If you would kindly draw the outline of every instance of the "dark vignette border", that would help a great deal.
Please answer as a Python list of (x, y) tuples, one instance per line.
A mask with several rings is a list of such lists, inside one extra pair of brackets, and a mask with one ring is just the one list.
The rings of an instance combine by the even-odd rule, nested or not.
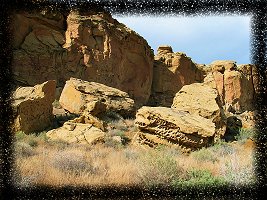
[[(145, 0), (147, 1), (135, 0), (73, 0), (2, 0), (0, 4), (1, 21), (0, 22), (0, 65), (1, 69), (0, 74), (0, 178), (0, 199), (143, 199), (154, 198), (171, 199), (175, 198), (182, 199), (188, 198), (197, 199), (219, 199), (240, 198), (245, 197), (249, 199), (262, 198), (266, 187), (267, 165), (266, 154), (267, 156), (267, 104), (266, 79), (267, 75), (266, 70), (267, 61), (266, 57), (267, 27), (267, 2), (263, 0), (200, 0), (196, 1), (192, 0)], [(71, 186), (63, 187), (37, 186), (26, 188), (16, 188), (12, 182), (12, 171), (13, 157), (12, 142), (13, 136), (11, 128), (13, 117), (10, 94), (11, 94), (12, 73), (11, 69), (12, 53), (11, 40), (12, 42), (12, 34), (9, 29), (10, 15), (14, 10), (29, 10), (45, 7), (67, 11), (72, 7), (76, 7), (80, 9), (105, 9), (114, 14), (123, 14), (121, 15), (136, 14), (169, 15), (182, 15), (186, 16), (235, 14), (240, 15), (248, 14), (252, 16), (251, 39), (251, 57), (252, 63), (257, 65), (259, 71), (260, 83), (260, 92), (255, 101), (255, 105), (258, 112), (257, 119), (257, 125), (255, 165), (255, 171), (257, 178), (257, 183), (252, 185), (239, 187), (232, 185), (226, 187), (192, 188), (172, 188), (164, 186), (151, 189), (140, 186), (118, 187), (111, 186), (107, 187), (79, 187)]]

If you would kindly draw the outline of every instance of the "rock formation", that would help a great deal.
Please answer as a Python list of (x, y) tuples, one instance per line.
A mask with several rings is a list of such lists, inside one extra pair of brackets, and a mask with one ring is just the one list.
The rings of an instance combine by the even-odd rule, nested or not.
[(165, 106), (170, 107), (172, 103), (174, 95), (185, 85), (197, 82), (201, 82), (203, 79), (203, 72), (197, 67), (195, 63), (192, 62), (191, 58), (187, 57), (184, 53), (173, 53), (171, 46), (160, 46), (158, 49), (157, 55), (155, 55), (154, 67), (152, 89), (152, 93), (150, 101), (150, 104), (158, 106)]
[(131, 99), (127, 93), (114, 88), (109, 87), (99, 83), (83, 81), (79, 79), (72, 78), (68, 81), (67, 81), (60, 97), (59, 101), (62, 107), (72, 113), (81, 114), (85, 111), (95, 115), (108, 111), (113, 111), (122, 115), (122, 116), (126, 116), (133, 115), (135, 109), (134, 100)]
[(195, 114), (210, 120), (215, 124), (216, 130), (216, 137), (220, 138), (224, 135), (226, 128), (226, 117), (223, 110), (221, 101), (217, 91), (206, 85), (202, 83), (196, 83), (192, 84), (183, 86), (181, 90), (176, 94), (173, 100), (172, 108), (178, 110), (187, 112), (190, 114)]
[(256, 67), (252, 65), (244, 65), (236, 66), (235, 61), (216, 61), (211, 64), (211, 71), (207, 75), (203, 81), (212, 87), (217, 89), (220, 96), (221, 101), (225, 110), (225, 111), (233, 113), (241, 113), (248, 110), (253, 110), (253, 104), (255, 97), (255, 93), (257, 89), (257, 76)]
[(195, 114), (190, 114), (187, 112), (165, 107), (147, 107), (145, 106), (138, 110), (135, 123), (138, 127), (144, 134), (140, 136), (142, 136), (143, 143), (150, 145), (150, 146), (154, 143), (171, 143), (175, 145), (181, 146), (183, 148), (194, 150), (208, 145), (212, 143), (214, 136), (216, 132), (215, 124), (210, 120)]
[(20, 84), (33, 85), (52, 79), (58, 80), (58, 87), (63, 87), (66, 81), (71, 77), (80, 78), (84, 80), (102, 83), (111, 87), (117, 88), (128, 93), (138, 104), (142, 104), (146, 103), (150, 95), (152, 81), (153, 65), (153, 52), (145, 40), (140, 36), (116, 20), (112, 18), (110, 14), (103, 12), (90, 11), (83, 13), (76, 11), (72, 11), (66, 16), (56, 11), (43, 10), (42, 12), (35, 12), (31, 13), (19, 12), (14, 15), (12, 28), (14, 33), (14, 54), (13, 69), (15, 78)]
[(52, 103), (55, 99), (55, 95), (56, 81), (47, 81), (41, 85), (37, 85), (33, 87), (20, 87), (15, 91), (13, 96), (14, 100), (13, 107), (14, 105), (14, 110), (16, 115), (15, 124), (14, 122), (15, 131), (22, 131), (26, 133), (31, 133), (35, 132), (42, 131), (46, 128), (52, 125), (53, 120), (53, 116), (52, 112), (53, 110)]

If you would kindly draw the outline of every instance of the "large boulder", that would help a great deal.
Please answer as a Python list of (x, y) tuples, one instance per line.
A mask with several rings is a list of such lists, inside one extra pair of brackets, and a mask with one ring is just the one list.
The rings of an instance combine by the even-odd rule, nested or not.
[(197, 82), (201, 82), (203, 79), (203, 73), (193, 61), (183, 53), (173, 53), (171, 46), (161, 46), (158, 48), (158, 52), (155, 56), (152, 87), (152, 92), (150, 100), (150, 105), (163, 106), (170, 107), (172, 103), (173, 98), (178, 91), (185, 85)]
[(165, 107), (147, 107), (145, 106), (137, 111), (135, 123), (139, 129), (144, 134), (141, 134), (142, 138), (146, 144), (150, 139), (150, 143), (169, 143), (180, 146), (182, 148), (193, 150), (206, 146), (212, 143), (216, 133), (216, 129), (215, 125), (211, 120), (195, 114), (190, 114), (187, 112)]
[(60, 97), (59, 101), (62, 107), (72, 113), (80, 115), (85, 111), (92, 114), (92, 115), (96, 115), (108, 111), (113, 111), (122, 115), (123, 116), (128, 116), (133, 114), (135, 110), (134, 100), (131, 99), (127, 93), (114, 88), (109, 87), (105, 85), (99, 83), (91, 82), (84, 81), (79, 79), (72, 78), (67, 81)]
[(52, 104), (55, 98), (56, 81), (51, 80), (43, 83), (44, 84), (37, 85), (33, 87), (21, 87), (17, 88), (13, 95), (14, 101), (13, 105), (15, 112), (16, 116), (14, 126), (16, 131), (22, 131), (26, 133), (29, 133), (41, 131), (52, 125), (53, 121), (53, 113), (52, 115), (53, 109)]
[(14, 34), (13, 54), (14, 56), (13, 69), (15, 78), (20, 84), (33, 85), (41, 83), (46, 80), (53, 79), (57, 80), (58, 87), (63, 87), (66, 81), (71, 77), (79, 78), (83, 80), (98, 82), (109, 86), (114, 87), (126, 92), (140, 105), (146, 103), (150, 95), (152, 81), (153, 67), (153, 51), (144, 38), (139, 35), (114, 19), (108, 13), (89, 10), (88, 12), (71, 11), (68, 15), (64, 15), (57, 11), (44, 10), (41, 12), (31, 12), (33, 13), (19, 12), (15, 14), (14, 13), (12, 27)]
[(216, 130), (216, 137), (220, 138), (224, 135), (226, 128), (226, 119), (219, 96), (217, 91), (209, 86), (208, 86), (203, 83), (196, 83), (192, 84), (183, 86), (181, 90), (178, 92), (173, 100), (172, 108), (178, 110), (188, 112), (189, 114), (193, 114), (198, 115), (207, 119), (209, 119), (215, 124)]
[(257, 78), (257, 71), (255, 66), (250, 64), (246, 65), (241, 65), (237, 66), (234, 61), (216, 61), (211, 64), (212, 68), (211, 72), (208, 73), (204, 80), (204, 82), (217, 90), (220, 96), (221, 101), (225, 111), (232, 113), (241, 113), (245, 111), (253, 110), (254, 108), (255, 93), (257, 92), (258, 79)]

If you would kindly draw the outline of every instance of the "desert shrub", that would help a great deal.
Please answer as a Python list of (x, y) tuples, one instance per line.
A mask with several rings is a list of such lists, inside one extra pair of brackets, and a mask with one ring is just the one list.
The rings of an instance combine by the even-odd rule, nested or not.
[(124, 153), (125, 157), (129, 160), (136, 160), (137, 159), (139, 155), (138, 152), (134, 151), (134, 150), (129, 148), (125, 148)]
[(97, 170), (98, 169), (94, 168), (92, 164), (88, 162), (87, 161), (84, 155), (77, 153), (69, 151), (59, 151), (51, 158), (51, 162), (52, 166), (64, 172), (72, 173), (76, 175), (81, 175), (79, 174), (86, 173), (95, 174)]
[(23, 142), (16, 142), (15, 145), (15, 155), (19, 157), (29, 157), (35, 155), (36, 155), (36, 153), (32, 147), (27, 143)]
[(116, 149), (124, 147), (122, 146), (124, 145), (120, 142), (115, 140), (110, 136), (108, 136), (104, 138), (104, 146), (109, 147), (115, 148)]
[(62, 108), (62, 107), (57, 99), (56, 98), (52, 104), (53, 106), (54, 107), (59, 109)]
[(182, 175), (183, 173), (183, 169), (179, 166), (178, 165), (175, 159), (169, 155), (167, 155), (156, 153), (147, 152), (140, 156), (139, 163), (139, 168), (138, 175), (141, 180), (142, 183), (148, 186), (154, 186), (163, 184), (166, 185), (171, 185), (171, 184), (174, 180), (178, 180)]
[(238, 142), (243, 143), (249, 138), (254, 138), (255, 136), (255, 131), (254, 129), (242, 128), (241, 128), (238, 135), (235, 136), (235, 138)]
[(213, 151), (209, 148), (203, 148), (197, 151), (195, 151), (191, 153), (194, 158), (198, 161), (210, 161), (214, 163), (215, 162), (218, 160), (217, 157)]
[(27, 136), (23, 131), (19, 131), (15, 133), (15, 137), (16, 141), (20, 141), (25, 139)]
[(218, 186), (225, 185), (226, 183), (225, 179), (224, 179), (221, 177), (217, 177), (212, 175), (212, 173), (208, 170), (195, 169), (191, 169), (186, 173), (186, 177), (187, 178), (174, 181), (173, 182), (173, 186), (178, 187), (201, 187)]
[(228, 143), (223, 140), (220, 140), (218, 141), (214, 144), (215, 145), (208, 148), (213, 152), (215, 152), (213, 153), (218, 155), (216, 156), (223, 156), (230, 155), (234, 153), (235, 153), (235, 148)]

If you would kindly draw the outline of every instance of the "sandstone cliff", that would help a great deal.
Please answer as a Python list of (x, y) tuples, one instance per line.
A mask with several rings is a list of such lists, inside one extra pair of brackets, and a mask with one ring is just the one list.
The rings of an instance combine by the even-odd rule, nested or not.
[(136, 33), (114, 19), (107, 13), (90, 11), (83, 13), (76, 11), (72, 11), (64, 16), (62, 13), (44, 10), (41, 12), (35, 12), (31, 13), (21, 12), (14, 15), (12, 28), (14, 32), (14, 51), (13, 69), (15, 78), (19, 83), (32, 86), (43, 82), (50, 79), (58, 80), (58, 87), (63, 87), (66, 81), (71, 77), (79, 78), (83, 80), (98, 82), (121, 90), (126, 92), (135, 100), (137, 104), (142, 104), (146, 103), (150, 95), (152, 81), (153, 65), (153, 53), (150, 47), (144, 39)]

